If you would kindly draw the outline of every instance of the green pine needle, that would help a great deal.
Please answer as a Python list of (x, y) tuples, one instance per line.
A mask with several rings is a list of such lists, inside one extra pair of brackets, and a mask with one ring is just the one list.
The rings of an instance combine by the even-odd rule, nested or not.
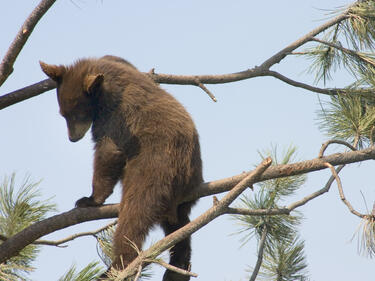
[(278, 240), (273, 243), (268, 245), (265, 251), (263, 262), (259, 276), (263, 280), (292, 281), (296, 281), (307, 280), (307, 264), (306, 259), (304, 253), (304, 242), (299, 240), (300, 239), (296, 238), (292, 240), (284, 240), (282, 241)]
[(58, 280), (60, 281), (87, 281), (96, 280), (100, 275), (103, 271), (102, 267), (98, 266), (98, 262), (92, 262), (85, 267), (81, 270), (82, 271), (77, 272), (76, 265), (72, 265), (70, 269)]
[[(34, 183), (30, 183), (29, 177), (26, 177), (21, 185), (16, 189), (15, 173), (9, 178), (5, 177), (2, 184), (0, 184), (0, 234), (6, 237), (10, 237), (32, 224), (45, 218), (48, 212), (55, 211), (55, 205), (46, 200), (44, 201), (40, 200), (40, 193), (37, 188), (40, 182)], [(39, 248), (33, 245), (29, 245), (22, 250), (18, 255), (9, 259), (6, 263), (0, 264), (0, 280), (24, 280), (24, 274), (34, 270), (31, 266), (32, 261), (36, 258)]]
[(101, 259), (108, 268), (111, 264), (114, 256), (113, 251), (113, 237), (116, 227), (116, 226), (112, 225), (114, 226), (109, 227), (97, 234), (96, 238), (98, 243), (97, 246), (98, 254)]
[[(239, 223), (241, 229), (236, 234), (243, 234), (243, 236), (240, 240), (244, 246), (250, 239), (254, 237), (259, 241), (264, 227), (267, 226), (268, 231), (267, 233), (266, 244), (270, 243), (274, 240), (288, 240), (293, 238), (296, 232), (295, 227), (300, 224), (301, 217), (298, 212), (297, 215), (256, 216), (236, 215), (234, 217)], [(241, 204), (237, 207), (250, 209), (254, 210), (259, 209), (277, 208), (277, 205), (273, 201), (269, 193), (265, 189), (261, 189), (252, 199), (245, 196), (240, 198)]]
[(352, 142), (356, 139), (358, 139), (360, 147), (369, 142), (373, 139), (372, 136), (374, 132), (375, 118), (375, 107), (372, 101), (359, 96), (340, 95), (331, 98), (330, 102), (323, 104), (321, 109), (318, 113), (318, 123), (321, 130), (325, 131), (328, 136), (334, 139), (338, 139), (350, 142)]

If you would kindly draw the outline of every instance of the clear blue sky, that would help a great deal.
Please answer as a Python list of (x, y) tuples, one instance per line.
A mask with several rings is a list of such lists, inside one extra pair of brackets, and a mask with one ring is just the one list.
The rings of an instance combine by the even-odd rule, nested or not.
[[(349, 3), (342, 0), (270, 1), (91, 1), (72, 0), (57, 2), (38, 24), (16, 63), (14, 72), (0, 90), (0, 95), (46, 78), (39, 67), (38, 60), (58, 64), (68, 64), (81, 57), (111, 54), (126, 58), (142, 71), (146, 72), (153, 68), (160, 73), (187, 74), (219, 74), (235, 72), (256, 66), (327, 19), (326, 11)], [(257, 78), (224, 85), (206, 85), (217, 96), (218, 102), (214, 104), (203, 91), (193, 86), (161, 85), (185, 105), (195, 121), (200, 134), (205, 180), (209, 181), (234, 175), (253, 168), (260, 159), (257, 151), (269, 148), (273, 143), (284, 147), (292, 143), (299, 147), (299, 159), (310, 159), (317, 156), (321, 143), (328, 139), (317, 129), (316, 112), (319, 108), (317, 94), (294, 88), (272, 78)], [(20, 183), (25, 174), (30, 174), (35, 181), (42, 179), (41, 187), (44, 198), (54, 197), (60, 213), (71, 209), (77, 199), (90, 194), (91, 188), (93, 144), (89, 133), (78, 143), (69, 143), (64, 119), (59, 116), (55, 90), (0, 111), (0, 177), (16, 172)], [(356, 240), (349, 242), (361, 221), (352, 216), (340, 201), (334, 184), (330, 193), (299, 209), (306, 215), (301, 228), (301, 235), (306, 241), (306, 252), (311, 280), (374, 281), (373, 260), (358, 255)], [(252, 241), (240, 249), (239, 236), (230, 235), (239, 229), (227, 215), (218, 219), (193, 235), (193, 271), (199, 274), (198, 280), (247, 280), (246, 268), (256, 263), (256, 242)], [(68, 248), (43, 247), (30, 278), (37, 281), (57, 280), (75, 261), (79, 268), (98, 258), (96, 254), (96, 244), (93, 238), (82, 238), (70, 243)], [(2, 57), (24, 20), (38, 2), (14, 0), (0, 3), (0, 53)], [(359, 211), (365, 212), (361, 190), (371, 206), (374, 195), (374, 181), (368, 175), (371, 163), (350, 166), (341, 174), (347, 197)], [(297, 80), (311, 83), (314, 78), (306, 74), (307, 63), (302, 59), (288, 58), (274, 68), (284, 74)], [(310, 175), (298, 198), (322, 187), (329, 176), (328, 170)], [(105, 222), (98, 221), (70, 228), (50, 235), (47, 239), (58, 239), (81, 231), (94, 230)], [(212, 205), (212, 197), (200, 201), (192, 213), (194, 218)], [(342, 86), (348, 83), (345, 76), (338, 74), (330, 86)], [(156, 230), (150, 234), (149, 243), (162, 237), (161, 231)], [(118, 188), (106, 202), (118, 202), (120, 193)]]

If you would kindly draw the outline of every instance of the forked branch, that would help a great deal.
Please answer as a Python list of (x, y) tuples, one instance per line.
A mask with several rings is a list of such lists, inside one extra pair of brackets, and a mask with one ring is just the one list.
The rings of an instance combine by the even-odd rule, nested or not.
[[(280, 62), (295, 50), (313, 39), (317, 35), (329, 28), (348, 18), (349, 11), (352, 5), (341, 14), (313, 30), (281, 50), (258, 66), (242, 71), (234, 73), (219, 75), (183, 75), (157, 74), (152, 70), (144, 75), (150, 76), (156, 83), (186, 85), (195, 85), (201, 88), (215, 101), (216, 99), (208, 89), (203, 85), (208, 84), (221, 84), (228, 83), (264, 76), (272, 76), (280, 80), (293, 86), (303, 88), (313, 92), (332, 95), (342, 92), (348, 92), (348, 89), (329, 89), (319, 88), (295, 81), (269, 69), (273, 66)], [(50, 80), (45, 80), (4, 95), (0, 97), (0, 110), (6, 107), (29, 98), (36, 96), (55, 87), (55, 83)], [(366, 94), (366, 89), (358, 89), (359, 92)]]

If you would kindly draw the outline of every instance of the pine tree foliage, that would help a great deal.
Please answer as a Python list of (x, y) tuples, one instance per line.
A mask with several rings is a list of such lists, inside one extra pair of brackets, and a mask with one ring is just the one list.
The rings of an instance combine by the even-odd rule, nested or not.
[[(281, 253), (289, 246), (288, 250), (298, 253), (298, 260), (304, 260), (303, 250), (303, 244), (296, 244), (295, 241), (298, 234), (297, 227), (300, 223), (301, 219), (301, 215), (297, 212), (293, 215), (258, 216), (240, 215), (233, 216), (238, 221), (241, 229), (237, 232), (244, 235), (241, 239), (243, 244), (255, 237), (259, 245), (264, 242), (264, 246), (259, 247), (260, 251), (264, 247), (266, 256), (268, 252), (275, 252), (279, 251), (280, 255), (287, 255), (287, 253)], [(258, 184), (260, 190), (256, 192), (251, 196), (242, 196), (238, 207), (252, 209), (265, 209), (278, 208), (285, 197), (293, 195), (306, 181), (306, 175), (300, 175), (279, 179), (273, 179)], [(278, 156), (277, 146), (273, 146), (271, 149), (260, 153), (262, 158), (271, 157), (273, 161), (273, 165), (282, 164), (287, 164), (295, 160), (296, 147), (290, 146), (283, 151), (282, 158)], [(275, 258), (273, 259), (268, 259), (269, 266), (277, 268), (283, 266), (280, 262), (286, 262)], [(293, 274), (298, 275), (301, 270), (296, 266)], [(265, 242), (261, 238), (265, 230)], [(294, 249), (302, 245), (302, 250)]]
[(307, 280), (307, 264), (304, 252), (304, 242), (296, 238), (292, 240), (275, 240), (273, 244), (267, 246), (265, 252), (261, 272), (260, 270), (259, 276), (261, 280), (284, 281), (300, 281)]
[(352, 143), (357, 140), (360, 147), (371, 144), (374, 136), (375, 118), (375, 106), (367, 100), (360, 96), (347, 96), (339, 95), (337, 96), (331, 97), (331, 100), (323, 105), (321, 109), (318, 113), (318, 120), (321, 131), (324, 131), (330, 138), (342, 140)]
[(75, 265), (74, 265), (64, 274), (65, 275), (58, 280), (60, 281), (88, 281), (95, 280), (99, 277), (102, 272), (102, 267), (98, 266), (98, 262), (92, 262), (85, 267), (80, 271), (78, 273)]
[[(362, 1), (351, 7), (347, 19), (336, 24), (326, 31), (319, 40), (315, 42), (315, 46), (302, 53), (312, 59), (312, 63), (309, 68), (310, 72), (315, 73), (315, 83), (322, 81), (325, 83), (332, 79), (332, 74), (343, 67), (347, 71), (353, 76), (353, 83), (347, 86), (348, 92), (359, 93), (371, 93), (375, 87), (375, 57), (373, 52), (375, 45), (375, 6), (373, 1)], [(337, 11), (342, 13), (342, 10)]]
[[(31, 183), (29, 177), (26, 177), (21, 185), (16, 189), (16, 177), (14, 173), (10, 178), (6, 177), (4, 179), (0, 186), (0, 234), (5, 237), (10, 237), (32, 224), (45, 218), (48, 212), (55, 211), (55, 205), (49, 202), (49, 200), (40, 200), (40, 192), (37, 188), (40, 182)], [(33, 270), (31, 263), (36, 257), (39, 250), (37, 246), (33, 245), (29, 245), (20, 252), (18, 256), (13, 257), (5, 263), (0, 265), (0, 280), (26, 280), (25, 274)]]
[(96, 236), (97, 242), (97, 248), (98, 254), (101, 259), (108, 268), (111, 264), (113, 259), (113, 237), (115, 230), (115, 226), (112, 226), (107, 228), (102, 231)]
[[(316, 46), (305, 53), (314, 60), (310, 69), (316, 74), (316, 82), (322, 81), (325, 83), (332, 78), (332, 73), (341, 68), (346, 69), (354, 80), (347, 86), (346, 91), (336, 96), (331, 96), (329, 101), (323, 103), (318, 114), (319, 127), (331, 138), (348, 142), (361, 149), (374, 143), (375, 125), (375, 53), (375, 1), (358, 1), (355, 5), (351, 6), (348, 16), (345, 20), (337, 24), (325, 33), (322, 40), (315, 40)], [(370, 257), (374, 256), (375, 251), (374, 210), (363, 218), (357, 231), (359, 251)]]

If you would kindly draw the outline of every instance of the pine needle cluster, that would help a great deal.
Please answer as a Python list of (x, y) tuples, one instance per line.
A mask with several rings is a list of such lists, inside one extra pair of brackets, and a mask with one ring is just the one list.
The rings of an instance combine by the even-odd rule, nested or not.
[(317, 38), (313, 39), (315, 46), (306, 50), (302, 54), (308, 56), (312, 61), (309, 70), (315, 74), (315, 83), (322, 81), (325, 83), (332, 78), (333, 73), (342, 68), (348, 71), (353, 78), (353, 82), (347, 86), (345, 93), (354, 93), (358, 94), (371, 95), (375, 88), (375, 57), (373, 52), (375, 48), (375, 6), (373, 1), (361, 1), (350, 8), (347, 18), (333, 26), (323, 34), (321, 39)]
[[(29, 177), (26, 177), (21, 185), (16, 188), (16, 178), (14, 173), (10, 178), (6, 177), (0, 185), (0, 233), (4, 238), (12, 236), (32, 224), (45, 218), (47, 213), (55, 210), (55, 205), (46, 200), (44, 201), (40, 199), (40, 193), (38, 189), (39, 182), (31, 183)], [(33, 245), (29, 245), (22, 250), (18, 255), (9, 259), (6, 263), (0, 264), (0, 280), (26, 280), (26, 274), (33, 271), (32, 263), (35, 259), (39, 250), (37, 246)]]
[[(300, 280), (306, 276), (306, 270), (307, 265), (303, 251), (303, 241), (299, 241), (297, 228), (300, 223), (302, 218), (300, 213), (297, 212), (293, 215), (258, 216), (240, 215), (234, 216), (241, 228), (238, 233), (243, 235), (241, 242), (245, 245), (250, 239), (255, 238), (258, 244), (258, 262), (261, 266), (259, 276), (266, 280)], [(293, 195), (306, 182), (306, 175), (299, 175), (285, 178), (269, 180), (258, 184), (259, 190), (251, 196), (242, 196), (238, 207), (252, 209), (268, 209), (280, 207), (280, 203), (287, 197)], [(290, 146), (284, 151), (280, 162), (276, 146), (260, 154), (264, 158), (270, 156), (273, 161), (273, 165), (290, 163), (295, 159), (296, 147)], [(253, 273), (249, 280), (253, 280), (258, 273), (256, 267), (251, 270)], [(297, 276), (300, 279), (292, 279)]]

